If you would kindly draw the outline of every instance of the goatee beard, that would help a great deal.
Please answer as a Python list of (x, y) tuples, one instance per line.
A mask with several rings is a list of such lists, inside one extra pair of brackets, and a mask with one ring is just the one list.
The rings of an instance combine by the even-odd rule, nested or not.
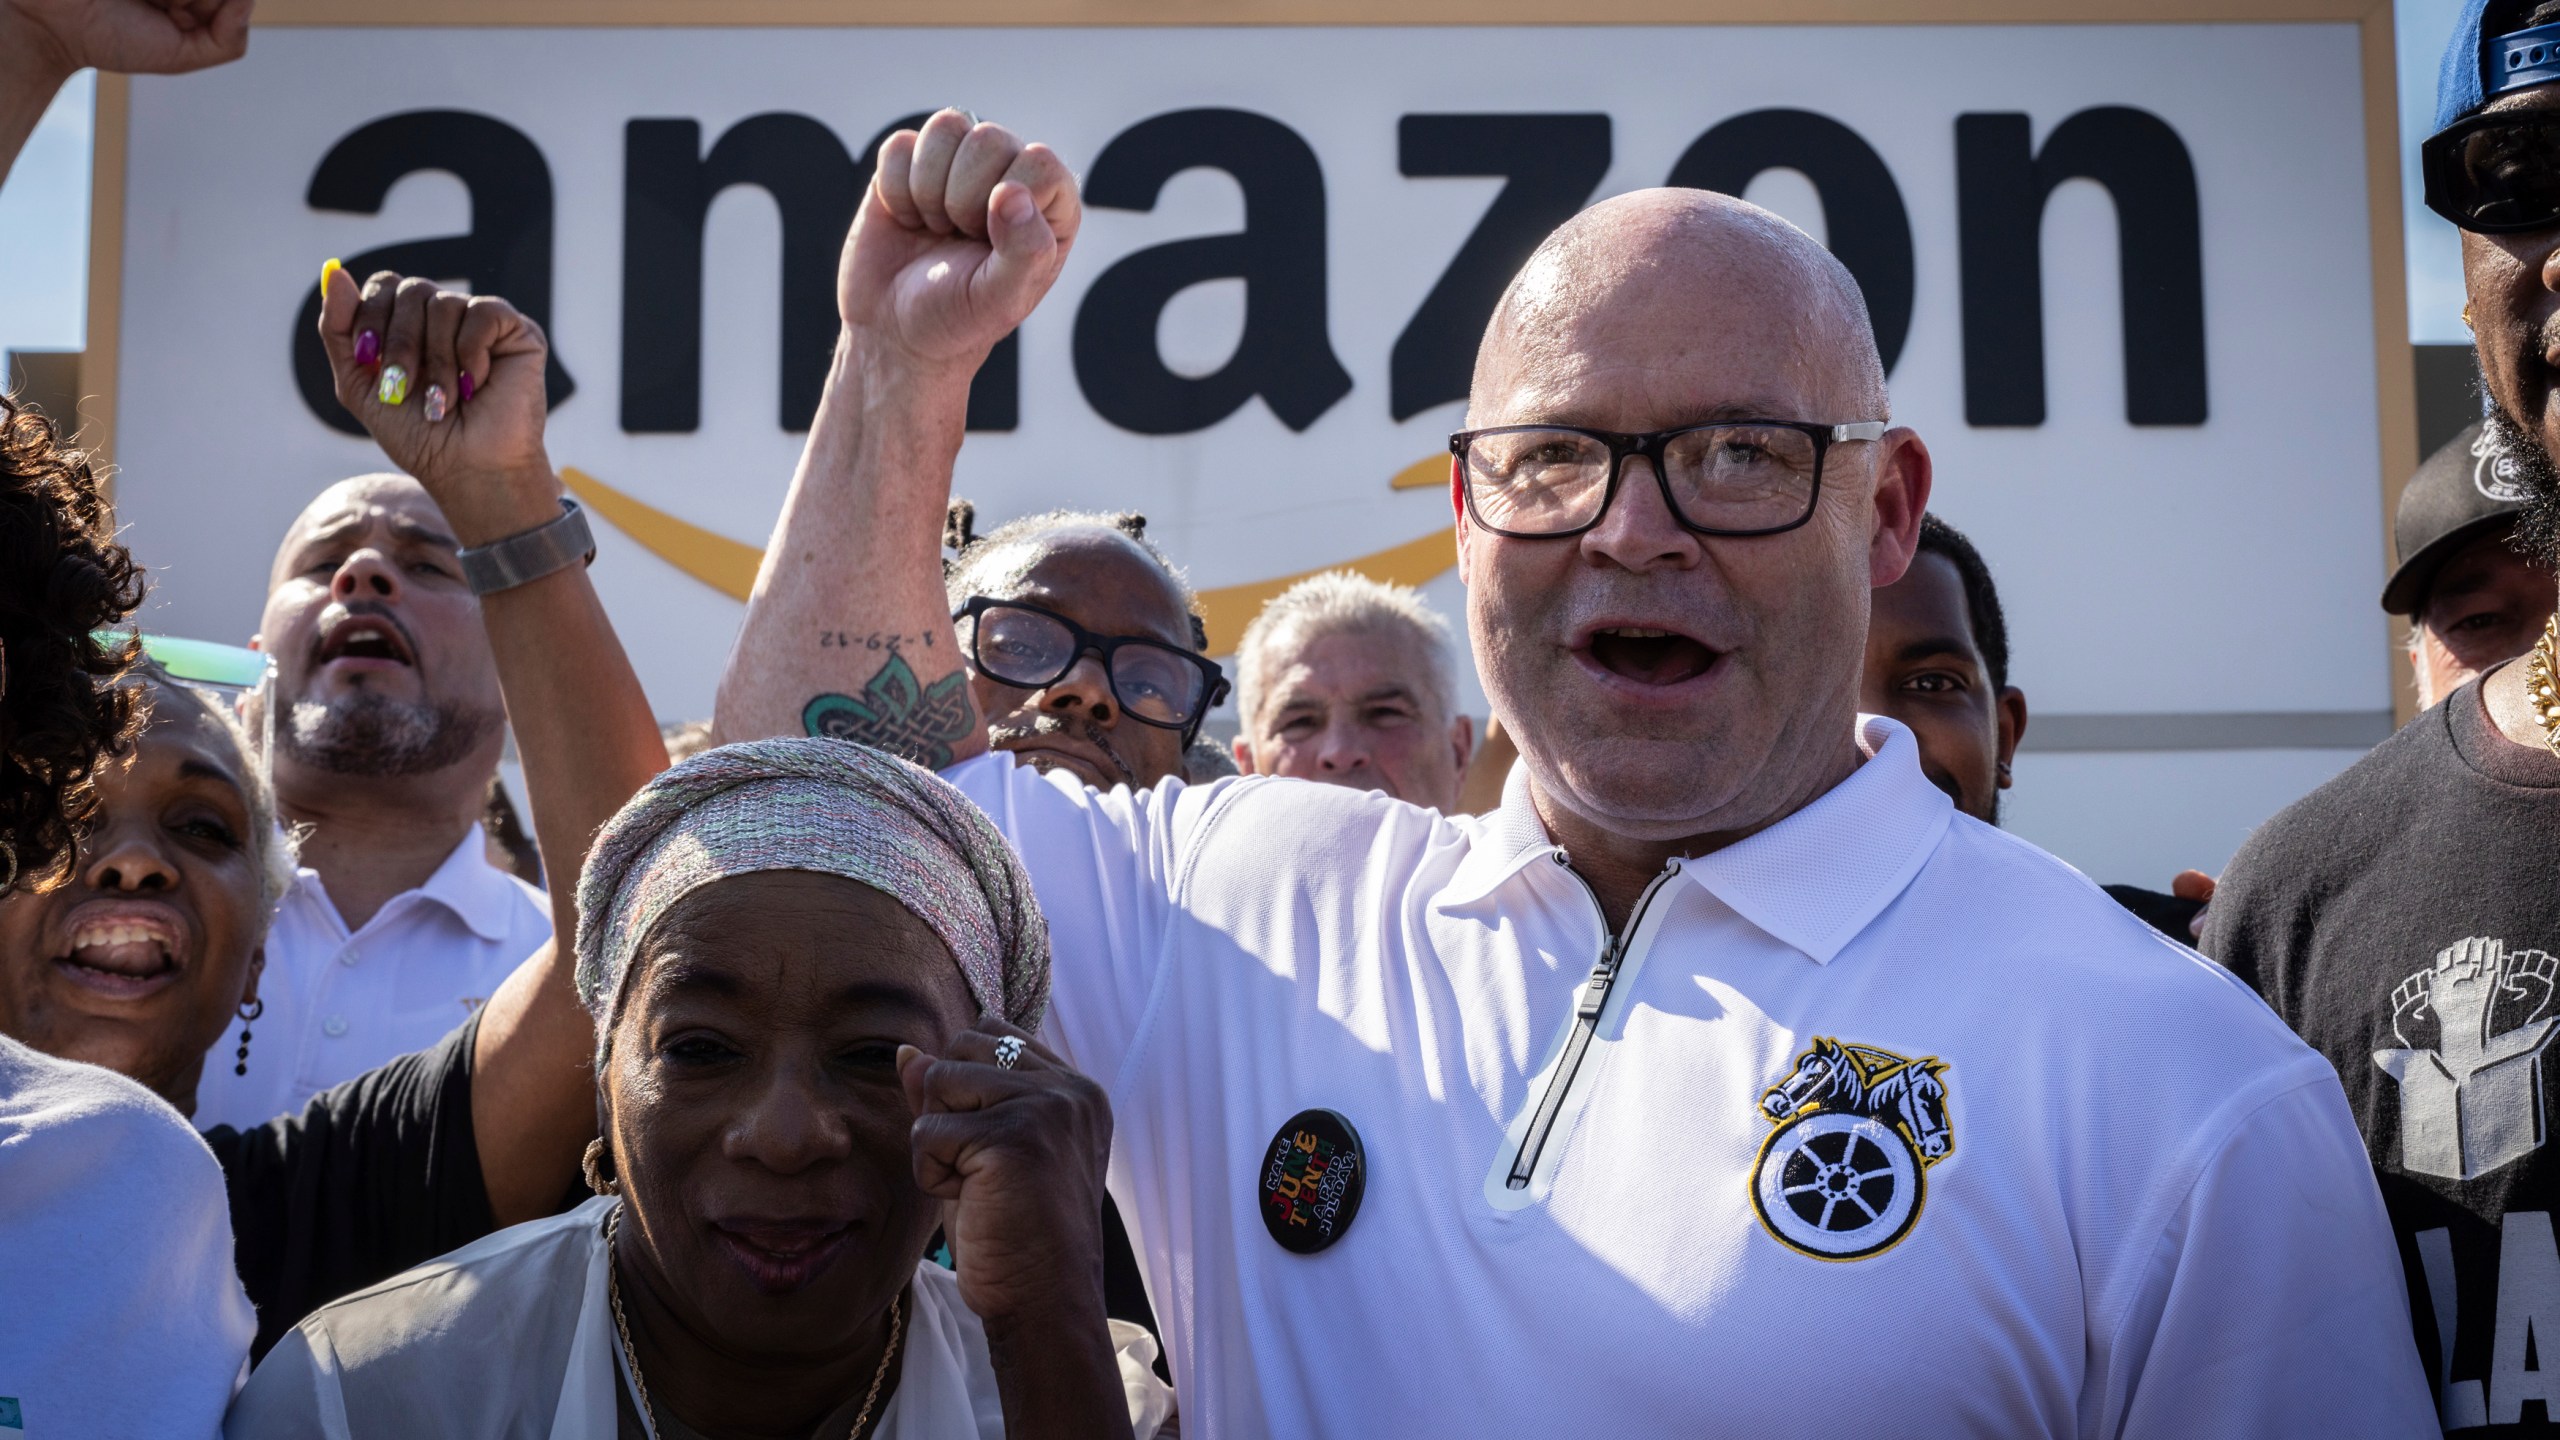
[(491, 715), (450, 704), (428, 705), (396, 701), (374, 692), (357, 692), (329, 704), (305, 701), (294, 704), (276, 740), (281, 751), (293, 760), (330, 773), (399, 778), (429, 773), (460, 763), (483, 741), (494, 719)]

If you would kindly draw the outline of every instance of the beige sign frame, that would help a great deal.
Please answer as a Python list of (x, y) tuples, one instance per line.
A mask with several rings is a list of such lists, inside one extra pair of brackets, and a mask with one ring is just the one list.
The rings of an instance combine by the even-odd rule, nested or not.
[[(975, 27), (1092, 26), (1737, 25), (2353, 23), (2359, 26), (2363, 83), (2384, 555), (2400, 492), (2418, 462), (2414, 365), (2408, 330), (2392, 0), (1579, 0), (1568, 17), (1554, 0), (1232, 0), (1213, 5), (1194, 0), (411, 0), (395, 8), (370, 0), (263, 0), (257, 26), (397, 27), (862, 26)], [(84, 436), (101, 458), (113, 458), (130, 90), (124, 76), (100, 75), (96, 89), (86, 346), (79, 374)], [(2391, 629), (2394, 714), (2404, 723), (2414, 711), (2407, 656)]]

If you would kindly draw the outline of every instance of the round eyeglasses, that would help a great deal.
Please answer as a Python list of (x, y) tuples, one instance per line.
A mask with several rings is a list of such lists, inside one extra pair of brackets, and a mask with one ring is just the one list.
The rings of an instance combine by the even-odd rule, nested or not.
[(953, 614), (954, 622), (970, 622), (964, 648), (974, 668), (992, 680), (1026, 689), (1041, 689), (1059, 682), (1087, 653), (1100, 656), (1115, 699), (1131, 718), (1156, 727), (1183, 731), (1187, 745), (1210, 709), (1223, 700), (1229, 688), (1221, 667), (1203, 655), (1145, 637), (1099, 635), (1050, 610), (1020, 602), (975, 595)]
[(1565, 538), (1596, 527), (1613, 500), (1628, 456), (1641, 455), (1650, 461), (1666, 504), (1683, 528), (1705, 535), (1744, 537), (1779, 533), (1799, 527), (1814, 513), (1826, 453), (1832, 444), (1882, 438), (1886, 421), (1831, 424), (1743, 419), (1639, 434), (1562, 425), (1516, 425), (1457, 432), (1450, 437), (1469, 513), (1478, 526), (1513, 538)]

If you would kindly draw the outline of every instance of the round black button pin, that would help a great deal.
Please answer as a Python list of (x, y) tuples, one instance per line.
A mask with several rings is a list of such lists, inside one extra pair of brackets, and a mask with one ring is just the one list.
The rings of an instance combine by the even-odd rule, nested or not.
[(1296, 1254), (1314, 1254), (1331, 1246), (1347, 1231), (1356, 1216), (1365, 1188), (1366, 1158), (1356, 1131), (1345, 1117), (1329, 1109), (1308, 1109), (1288, 1119), (1266, 1148), (1257, 1180), (1261, 1218), (1274, 1239), (1284, 1248)]

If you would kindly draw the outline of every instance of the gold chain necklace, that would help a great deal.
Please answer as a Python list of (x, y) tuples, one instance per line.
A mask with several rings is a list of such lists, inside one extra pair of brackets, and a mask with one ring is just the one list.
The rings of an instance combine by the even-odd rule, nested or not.
[(2556, 756), (2560, 756), (2560, 682), (2555, 682), (2555, 666), (2560, 664), (2560, 614), (2556, 614), (2546, 625), (2542, 636), (2528, 656), (2526, 674), (2529, 705), (2540, 729), (2545, 746)]
[[(613, 1250), (622, 1206), (618, 1203), (608, 1218), (605, 1233), (608, 1255), (609, 1299), (624, 1364), (630, 1376), (635, 1396), (653, 1438), (659, 1429), (630, 1337), (619, 1291), (618, 1270), (613, 1261)], [(890, 1304), (890, 1338), (872, 1378), (863, 1405), (850, 1430), (847, 1440), (859, 1440), (870, 1422), (883, 1385), (904, 1338), (903, 1290)]]

